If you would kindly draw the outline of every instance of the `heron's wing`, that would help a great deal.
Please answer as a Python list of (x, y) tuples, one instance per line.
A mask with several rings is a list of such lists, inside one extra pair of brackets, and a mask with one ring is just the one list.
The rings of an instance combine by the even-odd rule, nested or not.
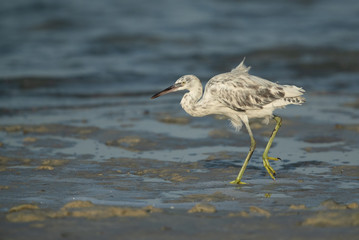
[(216, 76), (209, 81), (206, 86), (205, 95), (214, 99), (225, 106), (237, 111), (243, 111), (263, 108), (263, 106), (283, 97), (286, 94), (281, 86), (264, 79), (254, 76), (242, 71), (241, 74), (232, 70), (232, 72), (221, 74)]

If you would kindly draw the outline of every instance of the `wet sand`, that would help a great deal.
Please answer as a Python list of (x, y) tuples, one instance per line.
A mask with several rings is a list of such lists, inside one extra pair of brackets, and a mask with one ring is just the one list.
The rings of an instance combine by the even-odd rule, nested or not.
[[(307, 94), (308, 102), (301, 107), (293, 106), (276, 112), (285, 119), (269, 155), (282, 158), (271, 165), (277, 172), (277, 181), (272, 181), (261, 164), (261, 155), (274, 123), (264, 126), (258, 121), (251, 123), (258, 145), (243, 178), (247, 184), (238, 186), (228, 183), (236, 177), (249, 147), (249, 138), (244, 129), (237, 135), (229, 126), (229, 122), (218, 117), (191, 118), (182, 111), (178, 103), (180, 96), (175, 94), (158, 101), (151, 101), (145, 93), (131, 95), (91, 96), (92, 101), (100, 104), (84, 104), (80, 99), (67, 106), (61, 104), (11, 110), (12, 114), (3, 113), (0, 128), (1, 143), (0, 166), (1, 175), (0, 194), (0, 235), (5, 239), (47, 239), (51, 237), (62, 239), (87, 239), (95, 237), (105, 237), (113, 239), (181, 239), (186, 238), (199, 239), (238, 238), (255, 239), (264, 238), (289, 239), (354, 239), (359, 233), (359, 198), (358, 101), (355, 96), (334, 94)], [(332, 105), (322, 104), (330, 100)]]

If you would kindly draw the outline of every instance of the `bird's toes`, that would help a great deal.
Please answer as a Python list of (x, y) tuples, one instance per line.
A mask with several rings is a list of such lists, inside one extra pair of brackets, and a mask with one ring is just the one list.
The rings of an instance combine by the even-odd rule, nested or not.
[(235, 180), (233, 181), (231, 181), (230, 184), (242, 184), (240, 185), (244, 184), (248, 184), (244, 182), (236, 180)]
[(282, 159), (281, 158), (269, 157), (265, 157), (269, 160), (277, 161)]

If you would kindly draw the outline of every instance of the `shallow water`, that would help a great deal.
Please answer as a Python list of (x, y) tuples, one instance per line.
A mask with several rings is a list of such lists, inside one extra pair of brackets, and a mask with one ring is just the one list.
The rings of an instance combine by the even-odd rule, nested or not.
[[(28, 237), (47, 238), (53, 233), (63, 238), (85, 239), (92, 235), (113, 238), (120, 235), (140, 239), (153, 234), (153, 239), (194, 236), (198, 239), (252, 237), (257, 239), (268, 234), (284, 238), (294, 232), (298, 237), (334, 239), (340, 234), (348, 239), (357, 235), (358, 209), (353, 204), (359, 200), (358, 69), (358, 52), (359, 4), (355, 1), (297, 1), (290, 3), (283, 1), (214, 1), (136, 1), (42, 1), (7, 1), (0, 4), (0, 136), (0, 235), (14, 239)], [(302, 106), (290, 106), (275, 113), (283, 117), (283, 123), (269, 155), (283, 160), (270, 163), (278, 174), (275, 182), (269, 177), (262, 165), (261, 155), (274, 123), (264, 126), (255, 120), (251, 125), (258, 144), (243, 178), (247, 185), (235, 186), (228, 183), (237, 175), (249, 148), (249, 138), (244, 128), (237, 134), (227, 121), (217, 117), (191, 118), (178, 105), (182, 94), (173, 94), (150, 101), (150, 96), (171, 84), (181, 75), (191, 73), (198, 75), (203, 82), (215, 74), (227, 71), (236, 66), (245, 55), (252, 73), (285, 84), (294, 84), (306, 88), (307, 103)], [(91, 201), (95, 205), (88, 211), (81, 205), (83, 219), (76, 218), (78, 212), (61, 211), (66, 203), (78, 201)], [(118, 214), (122, 207), (132, 207), (148, 218), (128, 218)], [(197, 203), (210, 204), (215, 213), (187, 213)], [(22, 204), (34, 204), (36, 209), (10, 210)], [(150, 205), (162, 211), (155, 213), (142, 208)], [(38, 228), (47, 234), (38, 234)]]
[[(249, 215), (245, 211), (255, 206), (270, 212), (270, 219), (280, 225), (289, 227), (287, 223), (303, 224), (313, 218), (323, 202), (330, 199), (343, 204), (350, 204), (359, 200), (358, 163), (358, 133), (349, 126), (359, 126), (352, 123), (356, 117), (353, 107), (341, 107), (341, 101), (330, 108), (342, 111), (342, 119), (348, 119), (348, 123), (340, 121), (323, 121), (320, 114), (327, 114), (327, 106), (320, 104), (328, 95), (309, 95), (312, 102), (299, 107), (294, 106), (287, 109), (300, 108), (302, 112), (311, 111), (317, 113), (309, 117), (296, 116), (285, 109), (277, 112), (285, 113), (283, 125), (270, 152), (271, 156), (281, 157), (281, 161), (271, 163), (277, 172), (277, 181), (272, 181), (261, 164), (261, 154), (273, 126), (252, 125), (258, 145), (243, 178), (247, 185), (235, 186), (228, 183), (236, 177), (248, 149), (249, 140), (245, 130), (238, 134), (228, 128), (228, 122), (211, 117), (192, 119), (183, 125), (183, 119), (187, 117), (180, 107), (163, 98), (160, 108), (150, 102), (143, 105), (141, 101), (131, 103), (121, 109), (138, 109), (139, 114), (118, 114), (120, 107), (83, 107), (74, 105), (69, 109), (38, 109), (31, 113), (23, 110), (11, 116), (6, 116), (6, 123), (0, 126), (2, 140), (1, 169), (1, 213), (9, 219), (14, 216), (7, 212), (14, 206), (31, 203), (42, 209), (60, 209), (64, 204), (74, 201), (89, 201), (97, 206), (129, 206), (139, 208), (150, 205), (165, 210), (160, 219), (185, 218), (179, 225), (184, 226), (186, 221), (196, 221), (196, 217), (187, 219), (186, 211), (198, 203), (205, 203), (215, 207), (218, 224), (228, 224), (226, 215), (237, 214), (241, 217)], [(59, 224), (55, 231), (66, 232), (67, 227), (58, 216), (41, 227), (47, 230), (53, 220)], [(135, 221), (145, 230), (149, 220), (136, 220), (130, 219), (125, 223), (130, 225)], [(293, 206), (304, 205), (307, 210), (296, 214), (289, 209)], [(173, 117), (169, 123), (158, 118), (161, 111)], [(2, 226), (12, 229), (18, 225), (10, 220)], [(158, 220), (155, 214), (150, 218), (161, 226), (170, 225)], [(282, 214), (292, 216), (291, 221), (280, 218)], [(348, 103), (355, 101), (355, 97), (344, 96)], [(35, 124), (26, 120), (32, 118), (42, 120)], [(136, 125), (145, 126), (145, 122), (153, 122), (148, 129)], [(356, 222), (344, 222), (341, 226), (346, 227)], [(117, 102), (128, 101), (128, 98), (119, 97)], [(15, 236), (8, 230), (2, 233), (8, 236)], [(29, 219), (27, 209), (24, 217), (14, 219)], [(211, 217), (207, 221), (200, 229), (206, 229)], [(43, 213), (32, 210), (33, 217)], [(356, 210), (345, 210), (345, 216)], [(303, 227), (301, 234), (305, 234), (308, 229)], [(263, 231), (272, 231), (270, 225)], [(30, 221), (28, 231), (33, 232)], [(342, 95), (330, 95), (340, 99)], [(108, 211), (101, 208), (92, 211)], [(325, 221), (318, 224), (331, 225)], [(16, 124), (11, 124), (11, 119), (16, 120)], [(174, 95), (168, 99), (177, 99)], [(191, 234), (189, 228), (185, 234)]]

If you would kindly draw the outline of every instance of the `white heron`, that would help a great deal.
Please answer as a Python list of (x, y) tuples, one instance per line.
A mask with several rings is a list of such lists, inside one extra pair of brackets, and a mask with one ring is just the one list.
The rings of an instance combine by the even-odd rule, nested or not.
[(264, 118), (264, 123), (268, 124), (271, 117), (276, 121), (276, 125), (272, 133), (262, 156), (264, 166), (273, 180), (275, 180), (276, 173), (270, 165), (268, 160), (279, 160), (279, 158), (268, 157), (268, 153), (274, 139), (281, 125), (282, 121), (280, 117), (273, 115), (273, 111), (278, 108), (283, 108), (287, 105), (291, 104), (300, 105), (306, 101), (302, 96), (305, 91), (304, 89), (291, 85), (280, 85), (256, 76), (248, 74), (250, 67), (246, 67), (243, 60), (237, 67), (230, 72), (219, 74), (210, 79), (206, 85), (204, 93), (202, 85), (199, 79), (193, 75), (185, 75), (181, 77), (171, 86), (159, 92), (152, 96), (153, 99), (168, 93), (183, 90), (189, 90), (184, 95), (180, 103), (183, 109), (190, 115), (196, 117), (201, 117), (213, 114), (223, 115), (229, 118), (234, 128), (238, 131), (244, 124), (249, 134), (251, 142), (250, 149), (239, 173), (236, 179), (230, 183), (237, 184), (245, 184), (241, 181), (245, 170), (256, 146), (256, 142), (253, 136), (249, 123), (249, 119), (256, 118)]

